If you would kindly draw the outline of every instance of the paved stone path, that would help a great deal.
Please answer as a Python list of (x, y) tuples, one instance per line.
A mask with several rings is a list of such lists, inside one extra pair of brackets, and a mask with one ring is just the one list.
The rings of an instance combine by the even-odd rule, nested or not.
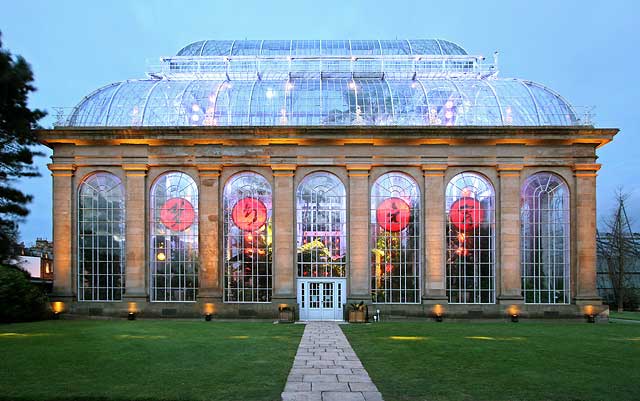
[(382, 397), (336, 322), (311, 322), (307, 324), (282, 396), (282, 401), (382, 401)]

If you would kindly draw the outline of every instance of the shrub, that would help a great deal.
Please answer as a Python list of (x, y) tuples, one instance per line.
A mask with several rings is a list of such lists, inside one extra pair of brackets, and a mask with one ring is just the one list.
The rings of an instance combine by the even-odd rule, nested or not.
[(42, 290), (30, 282), (28, 273), (16, 267), (0, 265), (0, 322), (6, 323), (10, 322), (29, 321), (47, 318), (50, 314), (47, 297)]

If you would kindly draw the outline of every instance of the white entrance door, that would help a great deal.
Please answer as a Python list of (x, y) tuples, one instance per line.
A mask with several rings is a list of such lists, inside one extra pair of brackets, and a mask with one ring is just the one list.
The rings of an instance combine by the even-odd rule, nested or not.
[(297, 300), (300, 313), (300, 320), (306, 321), (311, 320), (343, 321), (343, 306), (346, 301), (346, 279), (303, 279), (298, 281)]

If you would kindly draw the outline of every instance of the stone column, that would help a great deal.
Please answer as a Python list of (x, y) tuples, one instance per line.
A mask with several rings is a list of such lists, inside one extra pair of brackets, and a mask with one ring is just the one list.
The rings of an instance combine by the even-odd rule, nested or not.
[(200, 257), (199, 276), (200, 283), (198, 297), (201, 299), (219, 298), (215, 300), (221, 302), (222, 293), (221, 286), (219, 266), (219, 186), (219, 181), (221, 166), (217, 165), (204, 165), (198, 167), (200, 179), (199, 206), (199, 253)]
[(370, 165), (347, 165), (349, 180), (349, 239), (348, 243), (349, 251), (349, 287), (348, 297), (350, 301), (371, 300), (370, 285), (369, 228), (369, 175)]
[(146, 197), (146, 177), (148, 168), (147, 164), (126, 164), (121, 166), (125, 172), (126, 180), (126, 195), (125, 199), (126, 217), (126, 259), (125, 282), (125, 299), (132, 301), (147, 298), (146, 261), (146, 228), (147, 224)]
[(294, 222), (295, 218), (294, 191), (294, 173), (297, 166), (290, 164), (272, 165), (274, 180), (273, 203), (273, 289), (272, 302), (276, 303), (295, 304), (296, 293), (295, 288), (295, 273), (294, 258), (295, 254), (294, 241)]
[(54, 268), (53, 297), (65, 301), (71, 301), (75, 293), (72, 254), (73, 256), (73, 228), (73, 198), (74, 190), (72, 181), (75, 169), (75, 165), (65, 164), (49, 164), (48, 167), (53, 178), (53, 246)]
[(444, 177), (447, 165), (423, 165), (425, 208), (424, 213), (424, 245), (426, 249), (426, 260), (424, 264), (423, 285), (424, 291), (422, 296), (424, 304), (447, 303), (445, 257), (446, 252), (444, 239), (445, 233), (445, 207), (444, 194), (445, 188)]
[(572, 225), (576, 231), (575, 237), (576, 242), (575, 246), (577, 258), (575, 284), (575, 301), (577, 305), (594, 304), (601, 304), (601, 299), (598, 295), (596, 285), (596, 176), (601, 164), (576, 164), (574, 168), (575, 182), (575, 190), (572, 194), (575, 200), (575, 221)]
[(500, 230), (499, 234), (500, 262), (497, 267), (496, 276), (499, 283), (498, 294), (498, 302), (502, 304), (523, 303), (521, 278), (520, 255), (520, 180), (522, 165), (498, 165), (500, 180), (499, 194), (500, 198), (500, 207), (498, 215)]

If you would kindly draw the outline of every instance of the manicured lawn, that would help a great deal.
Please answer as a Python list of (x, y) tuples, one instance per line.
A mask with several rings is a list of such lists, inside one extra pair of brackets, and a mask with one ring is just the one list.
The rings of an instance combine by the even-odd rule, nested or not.
[(0, 399), (5, 400), (279, 400), (295, 355), (304, 327), (300, 325), (275, 325), (268, 323), (184, 321), (61, 321), (53, 321), (5, 325), (0, 325)]
[(622, 312), (617, 312), (611, 311), (610, 313), (610, 317), (613, 318), (631, 320), (636, 320), (640, 321), (640, 312), (632, 312), (628, 311)]
[(388, 323), (341, 326), (386, 401), (423, 400), (640, 400), (640, 324), (609, 323), (601, 324), (547, 322), (493, 323)]

